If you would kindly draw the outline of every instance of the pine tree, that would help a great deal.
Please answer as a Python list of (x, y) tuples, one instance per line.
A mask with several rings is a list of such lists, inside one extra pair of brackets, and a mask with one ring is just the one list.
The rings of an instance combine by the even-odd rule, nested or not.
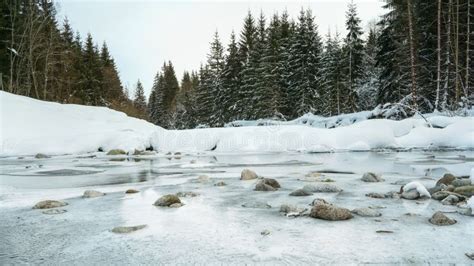
[(356, 5), (351, 2), (348, 6), (348, 10), (346, 14), (346, 28), (348, 32), (345, 41), (344, 47), (345, 53), (345, 62), (347, 63), (347, 67), (345, 71), (347, 75), (346, 83), (346, 88), (347, 90), (342, 93), (348, 95), (347, 100), (344, 104), (344, 108), (343, 112), (355, 112), (357, 109), (357, 92), (359, 89), (361, 79), (363, 76), (363, 41), (361, 37), (363, 33), (360, 25), (361, 21), (357, 14)]
[(210, 109), (211, 115), (209, 122), (212, 126), (218, 125), (222, 125), (224, 121), (224, 115), (225, 109), (224, 103), (216, 100), (223, 97), (224, 90), (223, 87), (223, 73), (225, 64), (224, 55), (224, 49), (222, 45), (217, 30), (214, 35), (214, 39), (211, 43), (211, 47), (210, 52), (207, 59), (208, 71), (208, 79), (209, 87), (208, 89), (211, 96), (210, 100), (207, 104)]
[(234, 120), (238, 118), (238, 114), (236, 110), (239, 99), (239, 93), (241, 81), (239, 78), (239, 76), (242, 70), (242, 65), (239, 59), (239, 50), (236, 42), (236, 38), (234, 32), (232, 32), (227, 50), (227, 54), (225, 57), (225, 64), (224, 69), (222, 73), (223, 93), (219, 95), (217, 101), (223, 104), (222, 109), (224, 110), (223, 115), (223, 121), (228, 122)]
[(309, 112), (318, 112), (318, 101), (321, 91), (320, 81), (321, 82), (319, 71), (322, 47), (321, 40), (317, 32), (317, 27), (314, 23), (314, 18), (309, 10), (306, 11), (302, 10), (299, 17), (299, 22), (289, 51), (288, 64), (291, 71), (288, 76), (288, 85), (290, 102), (290, 106), (294, 106), (294, 110), (290, 114), (290, 118), (295, 118)]
[(146, 104), (146, 99), (144, 94), (144, 90), (141, 82), (138, 79), (136, 86), (133, 102), (135, 108), (140, 112), (144, 114), (146, 113), (147, 103)]
[[(248, 119), (252, 112), (251, 106), (248, 104), (252, 102), (252, 86), (255, 79), (254, 74), (250, 71), (250, 67), (254, 67), (256, 57), (251, 57), (255, 48), (255, 44), (257, 41), (257, 28), (255, 25), (255, 21), (250, 11), (244, 21), (244, 26), (240, 35), (239, 50), (239, 59), (242, 66), (241, 73), (239, 73), (239, 78), (241, 82), (239, 90), (239, 96), (235, 110), (238, 115), (237, 119)], [(254, 61), (250, 62), (252, 58)]]
[(346, 96), (341, 93), (344, 86), (343, 55), (339, 36), (338, 32), (334, 37), (328, 31), (325, 48), (322, 58), (320, 75), (321, 73), (322, 91), (322, 100), (320, 113), (329, 116), (337, 115), (341, 113), (342, 105)]
[(369, 34), (364, 49), (364, 54), (362, 63), (363, 69), (363, 73), (358, 91), (358, 105), (360, 110), (370, 110), (376, 107), (377, 103), (377, 96), (379, 85), (378, 77), (380, 76), (380, 69), (376, 65), (376, 56), (378, 52), (377, 40), (379, 33), (375, 24), (369, 31)]
[(101, 90), (102, 86), (102, 77), (100, 61), (99, 55), (96, 47), (93, 42), (91, 34), (88, 34), (86, 40), (85, 47), (84, 47), (82, 64), (81, 71), (81, 79), (80, 83), (82, 84), (82, 99), (86, 105), (104, 105), (104, 100), (103, 95)]

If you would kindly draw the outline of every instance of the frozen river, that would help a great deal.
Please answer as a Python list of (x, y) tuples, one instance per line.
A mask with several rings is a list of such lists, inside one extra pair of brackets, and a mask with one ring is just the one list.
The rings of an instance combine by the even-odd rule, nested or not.
[[(435, 200), (376, 199), (364, 196), (371, 192), (383, 193), (400, 190), (400, 186), (411, 181), (419, 181), (429, 189), (446, 172), (466, 177), (474, 166), (474, 151), (418, 152), (385, 152), (252, 154), (230, 155), (181, 155), (125, 158), (106, 156), (100, 153), (89, 156), (60, 156), (47, 159), (19, 158), (0, 158), (0, 265), (29, 263), (62, 264), (228, 264), (372, 263), (379, 264), (474, 263), (464, 254), (474, 252), (474, 218), (456, 213), (458, 207), (446, 206)], [(314, 198), (322, 198), (344, 208), (371, 207), (381, 212), (381, 217), (356, 217), (346, 221), (328, 221), (305, 217), (289, 218), (279, 212), (281, 204), (292, 204), (307, 208)], [(319, 171), (323, 177), (333, 179), (333, 183), (344, 190), (338, 193), (318, 193), (305, 197), (291, 197), (289, 193), (310, 183), (304, 176)], [(252, 169), (261, 176), (275, 178), (282, 188), (274, 192), (254, 191), (256, 180), (244, 181), (238, 179), (243, 168)], [(162, 208), (152, 205), (160, 196), (190, 190), (200, 196), (181, 198), (185, 205), (179, 208)], [(36, 202), (46, 199), (63, 200), (70, 204), (62, 208), (66, 213), (50, 215), (31, 208)], [(446, 211), (448, 216), (457, 220), (456, 224), (449, 226), (434, 226), (427, 221), (435, 211)], [(113, 227), (147, 224), (147, 228), (128, 234), (117, 234), (110, 232)], [(378, 183), (365, 183), (360, 180), (363, 173), (369, 171), (381, 174), (386, 181)], [(81, 197), (87, 188), (107, 193), (102, 197), (86, 199)], [(209, 175), (209, 182), (198, 182), (199, 175)], [(137, 194), (124, 194), (130, 187), (139, 190)], [(227, 186), (213, 186), (223, 180)], [(391, 233), (377, 233), (380, 229)], [(268, 234), (260, 234), (267, 229)]]

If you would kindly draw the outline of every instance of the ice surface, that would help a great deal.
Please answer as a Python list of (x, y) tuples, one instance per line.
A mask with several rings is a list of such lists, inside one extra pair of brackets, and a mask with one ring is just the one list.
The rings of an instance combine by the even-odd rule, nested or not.
[[(151, 158), (133, 157), (118, 161), (99, 153), (93, 158), (74, 156), (57, 156), (45, 160), (6, 158), (1, 159), (0, 190), (0, 264), (101, 264), (301, 264), (468, 264), (472, 262), (463, 254), (474, 250), (474, 218), (456, 213), (457, 207), (444, 205), (434, 200), (372, 199), (364, 195), (371, 192), (383, 193), (400, 190), (400, 181), (407, 183), (415, 181), (429, 188), (448, 170), (456, 176), (468, 176), (474, 165), (474, 153), (470, 151), (416, 151), (418, 152), (287, 153), (228, 155), (183, 155), (179, 157), (161, 155)], [(355, 217), (349, 221), (331, 222), (305, 217), (289, 218), (279, 213), (279, 206), (284, 203), (305, 207), (315, 198), (323, 198), (332, 203), (350, 209), (368, 207), (377, 208), (383, 216), (375, 218)], [(310, 172), (323, 172), (322, 177), (332, 178), (344, 191), (340, 193), (317, 193), (308, 197), (290, 197), (290, 192), (309, 183), (301, 180)], [(245, 168), (252, 169), (262, 176), (277, 179), (282, 188), (275, 192), (254, 192), (256, 180), (239, 181), (240, 171)], [(151, 205), (160, 196), (180, 191), (196, 191), (200, 196), (183, 198), (184, 206), (176, 209), (160, 208)], [(69, 203), (64, 214), (48, 215), (30, 208), (37, 202), (46, 199), (64, 200)], [(435, 211), (446, 211), (448, 216), (457, 220), (457, 224), (438, 228), (427, 221)], [(115, 234), (109, 231), (117, 226), (130, 226), (148, 224), (148, 228), (126, 235)], [(377, 183), (366, 183), (359, 180), (363, 173), (371, 171), (381, 174), (386, 181)], [(80, 196), (88, 188), (108, 193), (104, 197), (84, 199)], [(245, 208), (241, 205), (248, 202), (264, 202), (271, 205), (271, 209)], [(197, 182), (198, 175), (207, 174), (211, 180), (206, 183)], [(124, 194), (125, 190), (131, 188), (141, 190), (136, 194)], [(394, 231), (388, 234), (375, 233), (378, 230)], [(225, 181), (226, 186), (213, 186), (220, 181)], [(263, 230), (270, 230), (270, 235), (260, 235)]]

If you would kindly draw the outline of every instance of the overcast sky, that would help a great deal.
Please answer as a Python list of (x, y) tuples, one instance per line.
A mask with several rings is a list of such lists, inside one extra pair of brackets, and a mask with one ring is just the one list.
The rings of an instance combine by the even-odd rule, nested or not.
[[(93, 36), (96, 42), (100, 44), (105, 40), (116, 63), (123, 83), (132, 92), (138, 79), (142, 80), (147, 96), (150, 91), (154, 76), (166, 60), (172, 60), (179, 80), (184, 70), (198, 70), (201, 63), (205, 62), (210, 40), (217, 29), (225, 46), (232, 30), (239, 32), (244, 18), (249, 10), (257, 17), (262, 10), (268, 19), (275, 11), (280, 13), (286, 9), (292, 18), (296, 19), (301, 8), (311, 8), (318, 24), (320, 35), (325, 36), (329, 29), (334, 32), (338, 30), (341, 34), (345, 34), (345, 14), (349, 0), (278, 1), (201, 1), (197, 0), (181, 1), (149, 1), (75, 0), (58, 0), (58, 17), (60, 21), (67, 16), (73, 28), (81, 33), (83, 39), (89, 31)], [(354, 0), (358, 7), (358, 11), (364, 30), (370, 21), (383, 14), (383, 2), (379, 0)]]

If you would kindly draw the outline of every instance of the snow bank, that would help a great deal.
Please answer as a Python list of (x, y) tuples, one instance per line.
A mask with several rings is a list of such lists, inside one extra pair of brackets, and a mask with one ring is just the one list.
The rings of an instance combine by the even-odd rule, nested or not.
[(150, 145), (149, 135), (158, 128), (154, 125), (143, 120), (128, 117), (123, 113), (103, 107), (96, 107), (68, 104), (61, 104), (37, 100), (0, 91), (0, 155), (26, 155), (39, 153), (54, 154), (82, 153), (96, 151), (100, 148), (106, 150), (117, 148), (125, 150), (144, 149)]
[[(203, 152), (208, 151), (229, 153), (242, 152), (284, 152), (289, 151), (322, 152), (347, 150), (352, 151), (364, 151), (383, 148), (428, 148), (447, 147), (467, 149), (474, 149), (474, 117), (447, 117), (431, 116), (427, 118), (429, 123), (420, 117), (416, 117), (399, 121), (380, 119), (363, 120), (364, 114), (358, 113), (338, 120), (338, 127), (329, 129), (310, 126), (314, 124), (255, 126), (195, 129), (185, 130), (166, 130), (142, 120), (129, 117), (122, 113), (103, 107), (95, 107), (45, 102), (0, 91), (0, 155), (29, 155), (39, 153), (53, 154), (80, 153), (118, 148), (130, 151), (137, 149), (142, 150), (150, 146), (159, 151)], [(359, 123), (348, 123), (355, 120), (359, 119)], [(350, 125), (342, 126), (345, 122)], [(435, 127), (428, 126), (435, 123)]]

